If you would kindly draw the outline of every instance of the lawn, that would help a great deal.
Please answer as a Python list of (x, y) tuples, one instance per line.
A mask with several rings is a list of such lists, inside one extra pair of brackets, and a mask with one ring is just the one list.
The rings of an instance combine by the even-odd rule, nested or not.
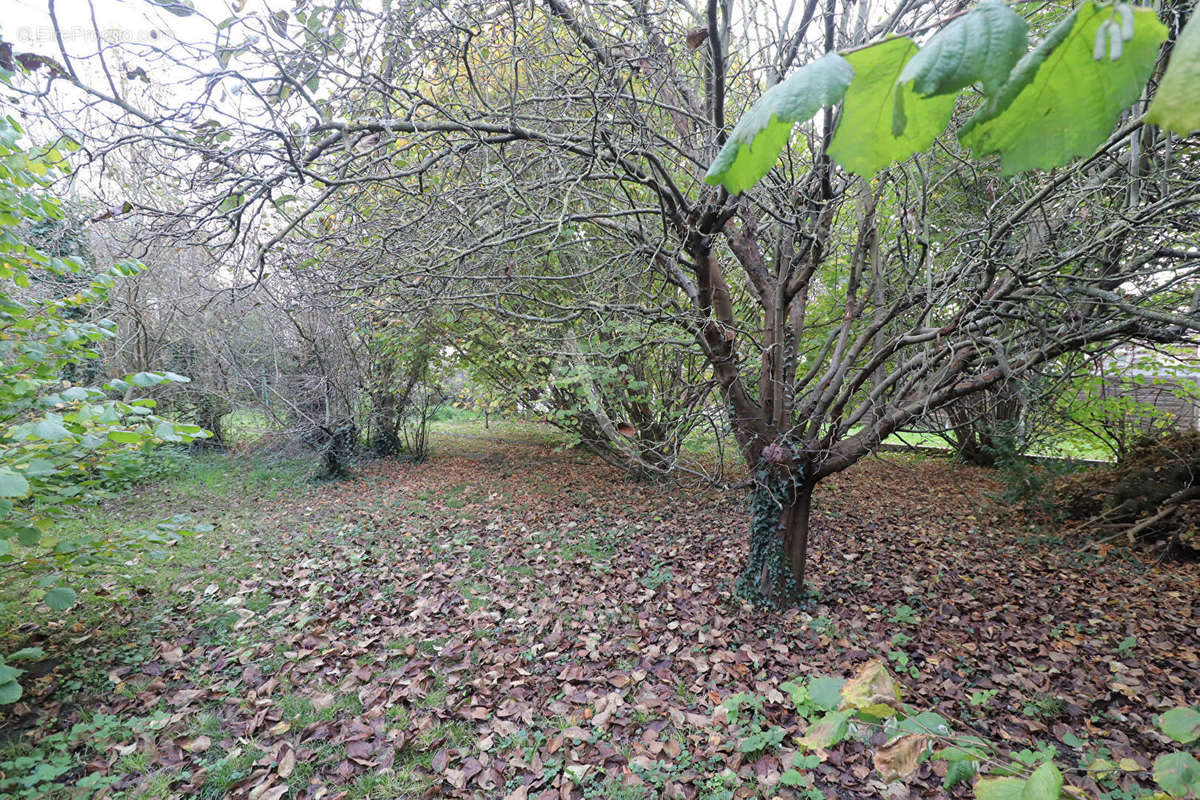
[[(874, 658), (890, 665), (912, 707), (935, 710), (961, 730), (1037, 760), (1051, 753), (1070, 781), (1114, 798), (1150, 782), (1146, 767), (1167, 746), (1152, 726), (1162, 709), (1196, 702), (1200, 675), (1195, 594), (1198, 565), (1157, 563), (1136, 552), (1113, 550), (1104, 561), (1019, 511), (998, 503), (994, 473), (901, 453), (870, 459), (818, 489), (812, 574), (819, 598), (810, 607), (778, 614), (748, 608), (730, 589), (746, 551), (742, 494), (634, 483), (581, 453), (557, 450), (545, 428), (504, 423), (489, 430), (460, 420), (435, 427), (435, 458), (424, 464), (364, 461), (349, 481), (312, 482), (308, 462), (266, 462), (253, 455), (210, 455), (191, 459), (177, 475), (83, 514), (73, 524), (116, 529), (181, 511), (216, 528), (185, 539), (167, 565), (137, 562), (87, 579), (72, 615), (4, 616), (5, 648), (39, 645), (47, 651), (21, 701), (0, 714), (0, 794), (18, 797), (224, 798), (588, 798), (897, 797), (872, 767), (868, 737), (820, 753), (799, 788), (779, 785), (808, 723), (782, 687), (790, 680), (819, 675), (845, 677)], [(947, 762), (931, 760), (913, 778), (914, 795), (970, 797), (970, 788), (940, 789)], [(1098, 757), (1135, 760), (1137, 768), (1104, 778), (1085, 770)]]

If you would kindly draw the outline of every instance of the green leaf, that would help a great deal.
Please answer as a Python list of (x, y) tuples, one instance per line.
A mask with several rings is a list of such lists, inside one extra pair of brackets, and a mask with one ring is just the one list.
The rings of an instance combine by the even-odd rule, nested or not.
[(45, 657), (45, 651), (39, 647), (27, 647), (19, 650), (6, 656), (5, 660), (11, 661), (16, 660), (33, 660), (40, 659)]
[(159, 374), (147, 372), (139, 372), (129, 378), (129, 380), (133, 385), (141, 387), (151, 387), (166, 382), (165, 378)]
[(950, 732), (949, 724), (942, 716), (930, 711), (924, 711), (914, 716), (903, 719), (897, 724), (897, 731), (903, 733), (910, 733), (929, 734), (935, 736), (948, 736)]
[(807, 686), (812, 702), (819, 707), (826, 710), (835, 710), (841, 702), (841, 692), (846, 682), (845, 679), (821, 676), (812, 679)]
[(1189, 20), (1174, 45), (1168, 66), (1149, 109), (1147, 121), (1183, 136), (1200, 129), (1200, 103), (1196, 96), (1196, 87), (1200, 85), (1200, 16), (1193, 11)]
[(108, 433), (108, 438), (112, 441), (121, 444), (134, 444), (139, 443), (144, 439), (143, 435), (135, 432), (115, 430)]
[(22, 695), (22, 690), (20, 684), (15, 681), (9, 681), (4, 683), (0, 683), (0, 705), (12, 704), (18, 701)]
[(1193, 708), (1175, 708), (1166, 712), (1159, 717), (1158, 724), (1163, 733), (1174, 740), (1183, 744), (1188, 744), (1200, 738), (1200, 711)]
[(971, 780), (975, 775), (978, 770), (974, 761), (953, 761), (948, 764), (947, 772), (943, 782), (943, 788), (950, 789), (959, 784)]
[(30, 487), (28, 482), (24, 477), (10, 469), (0, 467), (0, 497), (24, 497), (28, 495), (30, 491)]
[(899, 78), (901, 84), (911, 81), (915, 92), (922, 96), (952, 93), (978, 82), (982, 82), (984, 93), (993, 94), (1002, 86), (1019, 58), (1025, 53), (1027, 46), (1027, 26), (1024, 19), (998, 0), (985, 0), (968, 14), (953, 21), (933, 36), (905, 66)]
[(47, 459), (35, 458), (29, 462), (24, 471), (25, 477), (43, 477), (51, 475), (57, 470), (57, 465), (52, 461)]
[(793, 769), (788, 769), (781, 774), (780, 779), (780, 784), (787, 786), (802, 786), (807, 784), (810, 780), (805, 776), (803, 772)]
[(970, 761), (981, 761), (987, 758), (990, 747), (985, 741), (977, 737), (965, 736), (958, 736), (953, 744), (949, 744), (944, 748), (934, 753), (932, 758), (954, 762), (967, 760)]
[(849, 713), (833, 711), (828, 713), (820, 720), (810, 725), (804, 737), (796, 739), (797, 743), (803, 746), (814, 749), (831, 747), (843, 740), (848, 732)]
[(1093, 51), (1097, 30), (1113, 15), (1112, 9), (1085, 2), (1051, 31), (1045, 40), (1020, 60), (1006, 84), (959, 131), (960, 140), (977, 155), (1000, 153), (1005, 174), (1031, 169), (1049, 169), (1066, 163), (1076, 157), (1091, 154), (1111, 133), (1118, 116), (1138, 98), (1153, 69), (1160, 44), (1166, 39), (1166, 29), (1150, 9), (1134, 9), (1135, 36), (1125, 44), (1120, 60), (1094, 60)]
[(1155, 782), (1167, 792), (1178, 797), (1184, 797), (1192, 793), (1200, 794), (1200, 763), (1190, 754), (1183, 752), (1177, 752), (1159, 756), (1155, 761), (1153, 767), (1153, 775)]
[(69, 438), (71, 434), (58, 420), (48, 418), (42, 420), (37, 423), (34, 429), (35, 434), (41, 439), (47, 441), (61, 441), (62, 439)]
[(76, 598), (76, 594), (74, 590), (68, 587), (55, 587), (48, 590), (45, 594), (43, 600), (52, 610), (59, 611), (64, 611), (71, 607), (74, 603)]
[[(910, 87), (896, 85), (902, 71), (917, 49), (913, 41), (905, 37), (897, 37), (851, 54), (847, 58), (854, 70), (855, 78), (846, 94), (837, 129), (827, 153), (844, 168), (868, 179), (883, 168), (927, 148), (946, 127), (954, 108), (955, 98), (952, 94), (923, 99)], [(893, 126), (896, 109), (902, 109), (903, 119)]]
[(1022, 791), (1026, 782), (1021, 778), (1004, 777), (981, 779), (974, 785), (974, 793), (977, 800), (1022, 800)]
[(245, 196), (239, 193), (223, 198), (219, 205), (218, 210), (222, 214), (236, 209), (243, 205)]
[(707, 172), (704, 180), (711, 185), (724, 185), (727, 190), (735, 194), (753, 186), (771, 169), (789, 138), (794, 124), (809, 120), (823, 107), (833, 105), (842, 99), (855, 74), (848, 61), (838, 54), (831, 52), (801, 68), (786, 80), (770, 88), (738, 122)]
[(172, 423), (164, 421), (157, 426), (155, 430), (155, 436), (168, 442), (181, 442), (182, 438), (175, 432), (175, 427)]
[(1025, 783), (1021, 793), (1021, 800), (1058, 800), (1064, 783), (1062, 773), (1053, 763), (1048, 762), (1037, 768)]
[(17, 533), (18, 540), (23, 546), (30, 547), (35, 546), (40, 540), (41, 536), (41, 532), (38, 528), (27, 525), (14, 526)]
[(0, 683), (7, 683), (15, 680), (26, 671), (8, 665), (0, 660)]

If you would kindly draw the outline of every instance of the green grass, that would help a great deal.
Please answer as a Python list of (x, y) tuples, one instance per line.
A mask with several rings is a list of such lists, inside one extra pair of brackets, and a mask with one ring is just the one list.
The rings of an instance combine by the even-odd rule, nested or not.
[[(110, 693), (132, 699), (151, 682), (136, 669), (155, 654), (157, 643), (176, 622), (174, 609), (184, 608), (211, 621), (197, 629), (211, 643), (231, 644), (240, 634), (232, 629), (239, 617), (225, 603), (238, 581), (259, 572), (268, 545), (249, 532), (260, 525), (261, 499), (309, 491), (310, 464), (303, 462), (267, 463), (204, 452), (182, 459), (174, 473), (152, 485), (133, 487), (116, 502), (79, 506), (47, 533), (57, 539), (101, 533), (117, 542), (125, 535), (176, 513), (189, 512), (193, 521), (215, 525), (212, 531), (190, 534), (169, 550), (170, 560), (163, 562), (139, 555), (75, 569), (68, 581), (78, 591), (75, 605), (65, 614), (27, 601), (40, 575), (8, 575), (0, 588), (0, 654), (28, 645), (28, 634), (47, 639), (46, 649), (57, 662), (55, 699), (65, 708), (90, 707), (92, 699)], [(64, 758), (77, 766), (97, 756), (95, 749), (105, 742), (132, 739), (131, 729), (145, 724), (146, 716), (91, 720), (74, 739), (36, 738), (0, 729), (0, 761), (9, 761), (8, 776), (18, 775), (13, 760), (24, 758), (53, 764)], [(147, 756), (139, 750), (115, 761), (116, 772), (143, 777), (125, 797), (166, 797), (175, 775), (147, 774)], [(216, 708), (200, 712), (189, 720), (188, 735), (225, 736)], [(218, 764), (201, 796), (223, 797), (227, 788), (221, 772), (238, 772), (241, 762)], [(198, 580), (216, 587), (210, 599), (199, 598), (179, 584)], [(271, 602), (268, 594), (261, 592), (244, 596), (244, 607), (262, 612)], [(66, 796), (66, 787), (56, 783), (37, 786), (34, 797)], [(114, 684), (108, 670), (127, 665), (134, 668), (127, 683)], [(55, 647), (53, 643), (86, 634), (70, 647)], [(149, 715), (165, 710), (161, 702), (144, 710)]]
[(221, 432), (226, 443), (250, 442), (258, 440), (265, 432), (281, 429), (279, 425), (261, 409), (247, 408), (236, 409), (221, 417), (220, 422)]
[[(1108, 461), (1112, 459), (1111, 451), (1095, 440), (1085, 437), (1075, 437), (1052, 441), (1032, 451), (1027, 455), (1038, 457), (1083, 460)], [(892, 434), (884, 440), (884, 445), (920, 448), (928, 448), (950, 452), (952, 448), (943, 437), (933, 433), (917, 431), (903, 431)]]

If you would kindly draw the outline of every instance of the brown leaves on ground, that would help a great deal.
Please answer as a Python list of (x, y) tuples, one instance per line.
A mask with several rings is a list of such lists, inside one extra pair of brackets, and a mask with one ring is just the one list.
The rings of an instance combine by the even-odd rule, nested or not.
[[(823, 484), (817, 495), (811, 575), (822, 599), (814, 609), (774, 614), (751, 609), (730, 594), (746, 551), (744, 497), (636, 484), (602, 466), (536, 448), (494, 446), (483, 454), (440, 457), (420, 466), (377, 461), (353, 480), (300, 489), (291, 500), (262, 505), (250, 531), (227, 530), (231, 561), (247, 560), (246, 576), (214, 592), (221, 563), (181, 581), (147, 662), (105, 664), (114, 683), (89, 711), (140, 716), (159, 711), (157, 727), (113, 746), (135, 747), (150, 769), (122, 777), (117, 789), (165, 775), (175, 797), (219, 790), (234, 798), (376, 796), (578, 798), (598, 787), (645, 787), (644, 796), (694, 798), (723, 773), (739, 786), (737, 797), (794, 796), (777, 782), (807, 727), (777, 688), (796, 675), (849, 675), (870, 659), (885, 659), (900, 676), (905, 702), (957, 720), (956, 729), (1019, 749), (1036, 740), (1058, 744), (1060, 764), (1080, 755), (1060, 739), (1069, 733), (1144, 765), (1165, 746), (1152, 730), (1155, 713), (1195, 700), (1198, 666), (1194, 566), (1089, 561), (1061, 553), (1021, 519), (981, 510), (994, 486), (987, 471), (897, 457), (869, 461)], [(916, 763), (926, 738), (908, 735), (881, 749), (853, 740), (830, 750), (813, 772), (816, 787), (833, 797), (881, 796), (887, 780), (912, 775), (913, 796), (939, 796), (941, 762)], [(715, 706), (740, 691), (764, 696), (763, 721), (788, 733), (778, 749), (746, 754), (738, 746), (749, 731)], [(79, 714), (56, 707), (52, 677), (27, 717)], [(863, 701), (888, 707), (893, 687), (871, 685)], [(111, 750), (89, 769), (119, 774), (120, 753)], [(204, 712), (217, 718), (204, 744), (192, 727)], [(244, 770), (230, 779), (229, 762)]]

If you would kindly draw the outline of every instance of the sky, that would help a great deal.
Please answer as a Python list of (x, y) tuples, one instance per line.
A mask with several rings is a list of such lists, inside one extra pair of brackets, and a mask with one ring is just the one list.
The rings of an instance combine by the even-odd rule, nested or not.
[[(211, 26), (158, 9), (146, 0), (67, 0), (56, 0), (55, 9), (68, 53), (80, 56), (95, 52), (96, 38), (90, 16), (93, 6), (101, 35), (108, 41), (151, 43), (155, 32), (169, 29), (182, 34), (185, 39), (189, 30), (205, 30), (211, 33)], [(4, 11), (0, 18), (0, 31), (5, 39), (14, 43), (18, 51), (53, 54), (57, 49), (48, 9), (48, 0), (3, 0)], [(193, 0), (197, 10), (214, 20), (221, 20), (232, 14), (229, 3), (224, 0)], [(266, 6), (266, 0), (250, 0), (247, 6)]]

